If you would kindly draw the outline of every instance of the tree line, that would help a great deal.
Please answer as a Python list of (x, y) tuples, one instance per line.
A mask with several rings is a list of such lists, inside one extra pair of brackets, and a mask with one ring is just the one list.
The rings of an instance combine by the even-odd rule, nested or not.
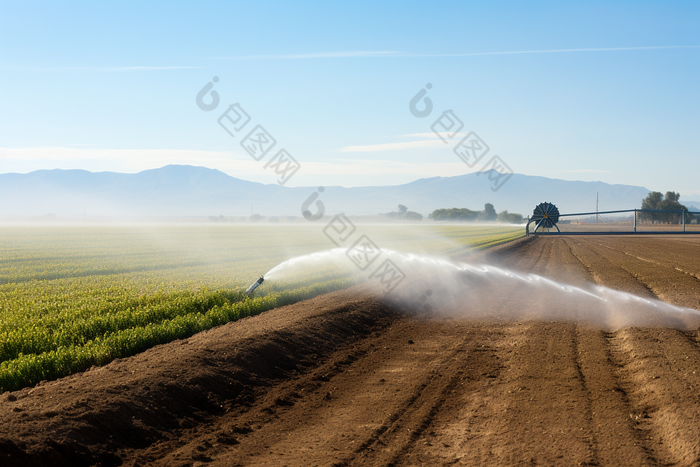
[(485, 203), (483, 211), (475, 211), (465, 208), (437, 209), (432, 212), (428, 217), (435, 221), (477, 222), (492, 222), (496, 221), (504, 223), (509, 223), (518, 224), (524, 222), (522, 214), (510, 213), (507, 210), (497, 213), (492, 203)]
[[(688, 211), (687, 207), (679, 202), (680, 194), (669, 190), (665, 195), (660, 192), (650, 192), (642, 201), (641, 209), (675, 211)], [(678, 222), (680, 219), (677, 213), (644, 212), (639, 214), (640, 220), (655, 223), (665, 223)], [(690, 223), (694, 217), (692, 214), (684, 213), (686, 223)]]
[(423, 219), (423, 215), (419, 213), (412, 211), (408, 211), (408, 209), (405, 205), (399, 204), (398, 207), (398, 211), (393, 211), (389, 213), (384, 214), (380, 214), (380, 216), (385, 216), (392, 219), (404, 220), (413, 221), (420, 221)]

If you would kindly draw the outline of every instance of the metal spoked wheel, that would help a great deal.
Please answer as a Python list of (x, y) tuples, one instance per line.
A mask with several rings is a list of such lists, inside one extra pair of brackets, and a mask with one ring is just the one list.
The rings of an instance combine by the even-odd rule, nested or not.
[(560, 215), (557, 207), (553, 204), (548, 202), (538, 204), (533, 211), (533, 215), (531, 221), (537, 223), (534, 230), (535, 232), (540, 228), (550, 228), (555, 227), (559, 231), (557, 224)]

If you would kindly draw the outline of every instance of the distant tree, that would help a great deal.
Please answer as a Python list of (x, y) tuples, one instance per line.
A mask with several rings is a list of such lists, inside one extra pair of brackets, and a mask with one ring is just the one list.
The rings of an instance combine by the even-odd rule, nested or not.
[(493, 205), (490, 203), (486, 203), (484, 211), (475, 211), (465, 208), (437, 209), (432, 212), (429, 217), (436, 221), (456, 221), (460, 222), (465, 221), (469, 222), (478, 221), (495, 221), (498, 216)]
[(523, 223), (523, 218), (522, 214), (510, 213), (506, 210), (498, 214), (498, 218), (497, 219), (499, 222), (515, 224), (519, 224)]
[(412, 211), (409, 211), (405, 212), (402, 218), (403, 220), (418, 221), (422, 221), (423, 217), (423, 215), (419, 213)]
[[(660, 204), (663, 200), (663, 194), (660, 192), (650, 192), (642, 201), (641, 209), (646, 210), (646, 209), (653, 210), (660, 209)], [(641, 213), (640, 216), (641, 219), (650, 221), (653, 223), (656, 221), (660, 220), (659, 213)]]
[(436, 209), (431, 214), (431, 218), (435, 221), (476, 221), (480, 213), (479, 211), (473, 211), (466, 208), (453, 208), (449, 209)]
[(479, 220), (486, 221), (493, 221), (497, 219), (497, 215), (496, 211), (494, 207), (491, 203), (486, 203), (484, 207), (484, 211), (482, 211), (479, 215)]
[(423, 219), (422, 215), (416, 212), (408, 211), (408, 209), (405, 205), (399, 204), (398, 207), (398, 211), (394, 211), (384, 214), (380, 214), (381, 216), (385, 216), (391, 219), (399, 219), (404, 220), (419, 221)]
[(255, 214), (251, 216), (249, 218), (251, 222), (258, 222), (262, 220), (265, 216), (263, 216), (259, 214)]
[[(664, 195), (660, 192), (650, 192), (644, 200), (643, 198), (641, 209), (676, 211), (687, 211), (688, 209), (679, 202), (680, 194), (670, 191)], [(640, 219), (651, 221), (652, 223), (659, 222), (671, 222), (679, 217), (673, 213), (640, 213)], [(684, 214), (686, 223), (689, 223), (693, 217), (691, 214)]]

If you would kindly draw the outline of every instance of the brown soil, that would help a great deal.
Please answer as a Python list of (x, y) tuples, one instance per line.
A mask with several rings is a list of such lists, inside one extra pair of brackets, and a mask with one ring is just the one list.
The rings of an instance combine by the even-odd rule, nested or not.
[[(256, 465), (700, 465), (700, 344), (697, 331), (684, 331), (663, 327), (629, 327), (610, 332), (573, 322), (496, 319), (465, 319), (392, 308), (361, 287), (337, 292), (236, 322), (76, 375), (4, 395), (0, 399), (0, 466), (114, 465), (215, 466)], [(489, 252), (479, 260), (497, 262), (511, 269), (535, 273), (574, 285), (594, 283), (700, 310), (700, 238), (675, 237), (554, 237), (525, 239)], [(517, 301), (502, 299), (496, 305), (504, 309), (519, 306)]]

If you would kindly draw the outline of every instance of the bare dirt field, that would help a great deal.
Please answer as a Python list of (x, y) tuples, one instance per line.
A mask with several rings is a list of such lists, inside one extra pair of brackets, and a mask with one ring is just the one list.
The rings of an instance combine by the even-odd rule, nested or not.
[[(522, 305), (518, 294), (495, 298), (493, 308), (484, 319), (469, 319), (391, 307), (359, 286), (234, 322), (83, 373), (4, 395), (0, 398), (0, 466), (123, 465), (189, 466), (284, 465), (292, 466), (363, 465), (700, 465), (700, 343), (697, 327), (683, 330), (657, 326), (601, 330), (573, 321), (536, 320), (538, 310), (525, 310), (520, 319), (510, 319), (508, 310)], [(482, 261), (580, 286), (594, 283), (700, 311), (700, 237), (609, 237), (531, 237), (504, 246), (468, 261)], [(567, 307), (565, 298), (546, 306)]]
[[(628, 222), (611, 222), (591, 223), (593, 222), (583, 223), (573, 222), (569, 224), (557, 224), (562, 232), (599, 232), (603, 233), (612, 232), (625, 232), (630, 234), (634, 233), (634, 225), (631, 220)], [(684, 226), (680, 224), (659, 224), (643, 223), (639, 222), (636, 228), (638, 233), (653, 232), (667, 232), (670, 234), (683, 234), (684, 228), (686, 232), (700, 233), (700, 224), (691, 224), (689, 223)], [(555, 231), (554, 228), (549, 230)]]

